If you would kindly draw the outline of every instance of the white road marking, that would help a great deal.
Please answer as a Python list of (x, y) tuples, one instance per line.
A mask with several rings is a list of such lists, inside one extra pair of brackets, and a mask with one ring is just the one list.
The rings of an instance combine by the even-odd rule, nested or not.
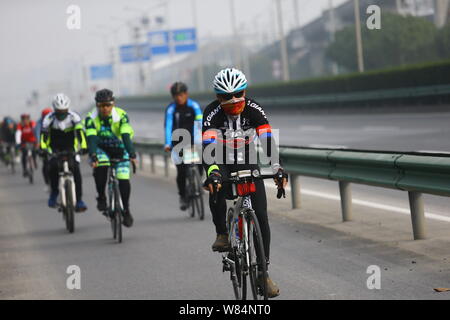
[[(357, 199), (353, 197), (352, 203), (364, 206), (393, 212), (406, 215), (411, 215), (410, 208), (403, 208), (395, 206), (381, 204), (374, 202)], [(322, 192), (306, 189), (301, 189), (301, 194), (319, 197), (324, 198), (329, 200), (340, 201), (340, 196)], [(434, 213), (425, 212), (425, 217), (430, 219), (435, 220), (446, 222), (450, 222), (450, 217)], [(266, 188), (267, 187), (274, 189), (277, 187), (271, 184), (266, 184)], [(290, 191), (290, 186), (285, 189)]]
[(401, 129), (397, 127), (387, 126), (367, 126), (362, 128), (363, 131), (376, 132), (397, 131), (398, 131)]
[(300, 126), (299, 129), (301, 131), (323, 131), (326, 129), (322, 126), (306, 125), (302, 126)]
[(450, 154), (450, 153), (447, 149), (447, 151), (431, 150), (419, 150), (416, 152), (425, 153), (431, 153), (446, 154)]

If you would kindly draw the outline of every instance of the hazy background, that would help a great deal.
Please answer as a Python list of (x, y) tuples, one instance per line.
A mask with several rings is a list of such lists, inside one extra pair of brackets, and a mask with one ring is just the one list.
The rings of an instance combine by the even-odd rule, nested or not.
[[(291, 80), (331, 76), (358, 71), (356, 64), (353, 0), (193, 0), (114, 0), (71, 0), (22, 0), (18, 1), (1, 1), (0, 6), (0, 36), (2, 43), (0, 54), (0, 114), (16, 116), (25, 110), (35, 116), (50, 103), (51, 97), (58, 92), (65, 92), (72, 98), (72, 108), (84, 109), (91, 103), (95, 90), (105, 87), (111, 87), (118, 96), (167, 94), (168, 88), (173, 81), (185, 81), (193, 92), (210, 90), (213, 75), (223, 67), (236, 66), (244, 70), (252, 85), (284, 80), (281, 69), (280, 39), (284, 39), (287, 45), (288, 65)], [(450, 11), (449, 0), (359, 0), (366, 71), (450, 58)], [(199, 49), (196, 53), (153, 57), (151, 62), (123, 64), (119, 60), (119, 47), (124, 44), (145, 43), (147, 32), (197, 27)], [(381, 7), (382, 29), (369, 31), (365, 26), (367, 15), (366, 10), (372, 3)], [(92, 65), (113, 64), (114, 78), (103, 80), (91, 80), (89, 69)], [(69, 30), (66, 24), (70, 15), (66, 12), (70, 5), (77, 5), (81, 11), (81, 30)], [(281, 8), (282, 34), (279, 29), (276, 5), (279, 1)], [(143, 17), (147, 18), (149, 23), (143, 24)]]
[[(109, 57), (108, 47), (115, 45), (112, 30), (117, 29), (117, 38), (120, 44), (131, 43), (133, 38), (126, 21), (138, 21), (143, 14), (151, 16), (165, 16), (165, 8), (148, 9), (162, 1), (126, 0), (90, 0), (67, 1), (61, 0), (20, 0), (18, 1), (1, 1), (0, 6), (0, 37), (3, 44), (0, 53), (0, 111), (3, 115), (8, 114), (17, 115), (25, 109), (37, 113), (37, 108), (26, 108), (26, 102), (35, 90), (39, 91), (39, 109), (49, 104), (49, 95), (61, 90), (77, 92), (89, 86), (82, 79), (83, 66), (106, 63)], [(195, 3), (198, 22), (198, 34), (201, 46), (210, 39), (232, 36), (230, 2), (223, 0), (170, 0), (168, 14), (171, 28), (193, 27), (193, 4)], [(273, 38), (277, 38), (277, 30), (274, 30), (275, 8), (272, 0), (246, 0), (236, 1), (235, 8), (237, 25), (245, 24), (254, 31), (264, 33)], [(318, 16), (330, 4), (328, 0), (304, 0), (300, 2), (298, 14), (301, 24), (306, 24)], [(70, 4), (78, 5), (81, 9), (81, 30), (68, 30), (66, 22), (69, 15), (65, 12)], [(296, 24), (292, 1), (283, 1), (283, 21), (285, 33), (289, 32)], [(341, 4), (344, 0), (333, 0), (334, 5)], [(85, 96), (92, 96), (92, 92), (86, 90)], [(166, 59), (160, 59), (159, 63), (164, 63)]]

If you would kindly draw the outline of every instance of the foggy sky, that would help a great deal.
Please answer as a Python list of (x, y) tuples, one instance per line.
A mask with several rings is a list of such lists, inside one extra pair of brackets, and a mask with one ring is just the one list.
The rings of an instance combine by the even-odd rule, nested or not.
[[(80, 65), (106, 63), (109, 58), (104, 46), (110, 46), (115, 42), (109, 30), (118, 28), (118, 40), (121, 44), (130, 43), (130, 29), (126, 25), (126, 20), (143, 16), (137, 9), (145, 10), (157, 4), (161, 0), (69, 0), (19, 0), (15, 1), (1, 1), (0, 6), (0, 38), (2, 42), (0, 53), (0, 117), (10, 114), (15, 116), (26, 109), (34, 115), (49, 103), (49, 97), (42, 97), (41, 102), (42, 106), (35, 111), (25, 107), (25, 101), (33, 89), (39, 90), (52, 88), (56, 89), (80, 71)], [(232, 32), (229, 0), (170, 0), (169, 11), (170, 28), (192, 27), (194, 23), (192, 5), (195, 1), (197, 9), (198, 31), (200, 42), (212, 37), (229, 36)], [(267, 32), (274, 27), (275, 14), (273, 0), (235, 0), (238, 29), (248, 32)], [(329, 6), (329, 0), (298, 0), (300, 9), (299, 13), (301, 24), (309, 22), (321, 14), (322, 10)], [(66, 26), (67, 7), (73, 3), (81, 8), (81, 30), (68, 30)], [(284, 28), (286, 33), (295, 25), (292, 0), (283, 0)], [(164, 14), (164, 9), (160, 8), (147, 12), (151, 17)], [(345, 0), (333, 0), (334, 5), (340, 5)], [(124, 7), (133, 7), (127, 11)]]

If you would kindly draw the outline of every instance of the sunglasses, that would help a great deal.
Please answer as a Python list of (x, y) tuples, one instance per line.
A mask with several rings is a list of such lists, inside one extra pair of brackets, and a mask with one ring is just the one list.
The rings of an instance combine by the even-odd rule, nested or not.
[(99, 108), (106, 107), (111, 107), (115, 104), (114, 103), (108, 102), (104, 102), (102, 103), (97, 103), (97, 105)]
[(239, 98), (243, 97), (244, 93), (244, 91), (240, 91), (240, 92), (231, 93), (223, 94), (217, 94), (219, 97), (225, 100), (231, 100), (233, 97), (238, 98)]

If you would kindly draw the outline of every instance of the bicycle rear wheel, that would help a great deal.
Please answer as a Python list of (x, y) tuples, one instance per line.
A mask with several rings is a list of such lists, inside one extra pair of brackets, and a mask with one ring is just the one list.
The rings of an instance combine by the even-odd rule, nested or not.
[(67, 180), (65, 184), (66, 205), (66, 229), (71, 233), (73, 233), (75, 229), (74, 222), (74, 210), (75, 212), (73, 197), (72, 181), (68, 180)]
[(203, 190), (200, 175), (197, 169), (198, 168), (195, 168), (193, 180), (194, 184), (193, 183), (194, 189), (194, 193), (195, 197), (194, 198), (195, 210), (200, 220), (204, 220), (205, 213), (204, 211), (204, 207)]
[(248, 244), (250, 284), (254, 300), (258, 300), (262, 299), (267, 300), (268, 298), (266, 282), (267, 284), (267, 268), (262, 235), (258, 221), (254, 211), (253, 210), (249, 210), (246, 215), (247, 223)]
[(234, 268), (231, 269), (230, 279), (232, 282), (234, 293), (236, 300), (247, 300), (247, 281), (245, 249), (245, 244), (236, 230), (239, 230), (239, 221), (233, 221), (234, 208), (229, 208), (227, 215), (227, 225), (230, 237), (232, 248), (228, 256), (232, 260), (234, 261)]

